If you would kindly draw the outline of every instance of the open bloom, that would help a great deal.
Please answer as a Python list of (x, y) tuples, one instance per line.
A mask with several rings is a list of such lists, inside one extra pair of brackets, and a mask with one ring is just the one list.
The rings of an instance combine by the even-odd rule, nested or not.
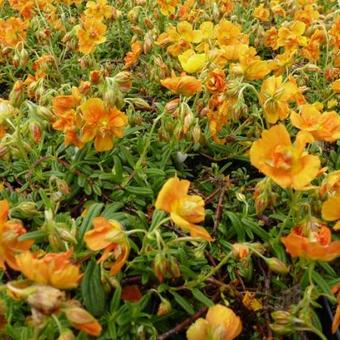
[(158, 195), (155, 205), (156, 208), (168, 212), (174, 223), (186, 231), (189, 231), (192, 236), (196, 237), (200, 237), (210, 242), (212, 239), (208, 232), (202, 227), (195, 224), (204, 221), (205, 216), (204, 205), (204, 201), (199, 195), (188, 195), (188, 193), (190, 182), (186, 180), (181, 180), (176, 177), (172, 177), (163, 186)]
[(337, 221), (333, 228), (336, 230), (340, 230), (340, 192), (336, 192), (335, 196), (329, 198), (323, 203), (321, 212), (322, 214), (322, 218), (327, 221)]
[(166, 16), (170, 16), (169, 15), (174, 13), (177, 5), (178, 4), (178, 0), (157, 0), (157, 4), (159, 5), (161, 13)]
[(113, 137), (123, 138), (125, 128), (128, 120), (126, 115), (115, 107), (106, 108), (103, 101), (98, 98), (91, 98), (81, 105), (80, 108), (83, 114), (83, 119), (85, 123), (82, 129), (81, 141), (85, 143), (94, 139), (94, 145), (96, 150), (100, 152), (111, 150), (113, 146)]
[(8, 220), (9, 205), (5, 199), (0, 202), (0, 269), (6, 269), (5, 264), (6, 262), (13, 270), (18, 270), (18, 266), (15, 257), (15, 255), (21, 252), (29, 249), (34, 242), (30, 240), (22, 241), (17, 240), (20, 236), (26, 233), (26, 231), (21, 222), (17, 220)]
[(103, 217), (97, 217), (93, 219), (93, 224), (94, 228), (85, 234), (84, 239), (88, 248), (94, 251), (104, 250), (104, 251), (98, 262), (102, 263), (112, 256), (114, 257), (114, 261), (111, 265), (110, 271), (112, 275), (117, 274), (121, 269), (125, 263), (128, 257), (130, 248), (127, 238), (124, 232), (123, 228), (119, 222), (112, 220), (108, 220)]
[(232, 309), (219, 304), (209, 307), (209, 309), (205, 318), (206, 319), (200, 318), (194, 323), (190, 326), (186, 334), (188, 340), (205, 340), (209, 339), (218, 340), (231, 340), (237, 337), (241, 333), (242, 329), (242, 323), (240, 318), (234, 313)]
[(79, 41), (79, 51), (85, 54), (90, 54), (95, 50), (96, 46), (106, 41), (105, 33), (108, 27), (98, 19), (93, 17), (88, 17), (84, 16), (82, 20), (82, 24), (80, 28), (79, 28), (77, 32), (77, 36)]
[(303, 257), (312, 260), (331, 261), (340, 255), (340, 241), (335, 241), (331, 242), (331, 230), (326, 226), (315, 223), (311, 226), (301, 225), (293, 229), (289, 235), (281, 239), (286, 248), (287, 252), (294, 257)]
[(308, 39), (302, 35), (305, 33), (306, 25), (304, 22), (297, 20), (292, 22), (289, 26), (290, 27), (281, 27), (278, 32), (277, 48), (282, 46), (284, 47), (286, 51), (289, 51), (299, 48), (299, 46), (306, 46)]
[(76, 288), (82, 275), (79, 270), (79, 267), (73, 264), (70, 260), (72, 254), (72, 250), (61, 253), (48, 253), (42, 257), (39, 257), (29, 251), (24, 252), (16, 256), (17, 266), (18, 264), (18, 270), (22, 272), (28, 279), (42, 285), (49, 285), (61, 289)]
[(135, 41), (131, 46), (131, 51), (128, 52), (125, 57), (124, 60), (125, 63), (124, 68), (127, 69), (133, 66), (138, 60), (142, 53), (142, 45), (140, 41)]
[(318, 174), (320, 167), (320, 161), (317, 156), (311, 155), (304, 151), (305, 144), (313, 142), (313, 138), (309, 133), (303, 132), (299, 132), (296, 138), (295, 144), (291, 143), (290, 137), (288, 132), (284, 125), (280, 124), (263, 131), (260, 139), (254, 142), (250, 150), (250, 156), (251, 164), (258, 168), (261, 172), (268, 176), (283, 188), (293, 188), (299, 190), (304, 189)]
[(180, 94), (189, 97), (202, 90), (202, 85), (201, 81), (192, 76), (186, 76), (186, 75), (178, 77), (173, 75), (171, 78), (168, 78), (161, 80), (161, 84), (168, 89), (177, 94)]
[(317, 103), (313, 104), (306, 104), (301, 106), (300, 110), (300, 114), (293, 112), (290, 118), (293, 125), (301, 130), (310, 132), (316, 140), (331, 142), (335, 142), (336, 140), (340, 138), (340, 117), (335, 111), (325, 112), (321, 113), (319, 109), (322, 109), (322, 104)]
[(6, 47), (16, 47), (17, 44), (26, 40), (26, 33), (28, 26), (28, 22), (16, 17), (11, 17), (5, 20), (0, 19), (0, 44), (2, 44)]
[(274, 124), (279, 120), (282, 120), (287, 118), (290, 112), (289, 102), (296, 101), (294, 102), (303, 103), (304, 99), (300, 93), (298, 88), (293, 79), (289, 79), (287, 82), (283, 83), (281, 75), (277, 77), (273, 76), (264, 80), (262, 84), (261, 89), (259, 96), (259, 100), (262, 107), (264, 111), (265, 118), (269, 123)]
[(184, 71), (188, 73), (194, 73), (200, 71), (203, 67), (206, 61), (206, 56), (204, 53), (196, 54), (194, 50), (190, 49), (189, 49), (185, 51), (185, 52), (178, 56), (178, 58)]
[(107, 4), (107, 0), (97, 0), (96, 2), (94, 1), (87, 1), (86, 5), (86, 9), (84, 12), (87, 17), (94, 17), (98, 19), (107, 18), (111, 18), (113, 14), (113, 7)]

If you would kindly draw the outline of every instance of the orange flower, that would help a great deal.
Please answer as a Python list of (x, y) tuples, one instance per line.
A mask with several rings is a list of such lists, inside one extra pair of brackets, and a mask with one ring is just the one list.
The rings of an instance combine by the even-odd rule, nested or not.
[(219, 304), (217, 304), (209, 308), (205, 319), (201, 318), (195, 321), (195, 323), (191, 325), (187, 331), (186, 335), (188, 340), (197, 340), (216, 339), (231, 340), (237, 337), (241, 333), (242, 329), (242, 323), (240, 318), (234, 313), (232, 309)]
[(241, 26), (224, 19), (222, 19), (215, 27), (215, 36), (219, 45), (221, 46), (226, 45), (224, 46), (233, 45), (237, 45), (241, 43), (248, 43), (248, 39), (241, 31)]
[(293, 257), (303, 257), (312, 260), (327, 261), (331, 261), (340, 255), (340, 241), (335, 241), (331, 242), (331, 230), (324, 225), (315, 225), (310, 228), (305, 228), (305, 226), (299, 226), (293, 229), (289, 235), (280, 239), (285, 246), (288, 253)]
[(18, 238), (22, 235), (26, 233), (26, 229), (25, 229), (20, 221), (12, 220), (8, 221), (9, 206), (7, 200), (2, 200), (0, 203), (0, 268), (6, 270), (5, 263), (7, 263), (13, 270), (18, 270), (18, 266), (15, 257), (16, 254), (29, 249), (34, 242), (30, 240), (23, 241), (19, 241)]
[(84, 239), (88, 248), (94, 251), (98, 251), (104, 249), (104, 251), (101, 257), (97, 262), (102, 263), (105, 261), (113, 254), (115, 261), (111, 266), (110, 271), (112, 275), (116, 275), (121, 269), (125, 263), (128, 257), (130, 248), (128, 242), (127, 238), (122, 227), (120, 223), (114, 220), (108, 220), (103, 217), (97, 217), (93, 219), (93, 223), (94, 229), (91, 230), (85, 233)]
[(274, 124), (280, 119), (281, 120), (287, 118), (290, 112), (289, 101), (304, 101), (303, 97), (299, 94), (299, 90), (295, 82), (291, 79), (284, 83), (282, 81), (282, 76), (277, 77), (273, 76), (264, 80), (262, 84), (261, 89), (259, 96), (259, 100), (262, 107), (264, 111), (265, 118), (269, 123)]
[(111, 18), (113, 14), (113, 7), (107, 4), (107, 0), (96, 0), (96, 2), (94, 1), (88, 1), (86, 4), (86, 8), (84, 12), (87, 17), (93, 17), (98, 19), (107, 18)]
[(209, 72), (206, 84), (207, 89), (212, 93), (221, 92), (223, 92), (226, 86), (226, 82), (225, 80), (226, 76), (224, 71), (220, 69), (214, 69), (213, 71)]
[(308, 27), (312, 23), (318, 20), (318, 19), (320, 15), (318, 11), (314, 9), (314, 6), (310, 4), (311, 5), (307, 5), (300, 9), (295, 12), (295, 20), (298, 20), (304, 22)]
[(304, 151), (305, 144), (313, 142), (313, 138), (309, 133), (303, 132), (299, 132), (294, 145), (292, 145), (289, 134), (284, 125), (280, 124), (272, 127), (268, 130), (264, 130), (260, 139), (254, 142), (250, 150), (250, 156), (251, 164), (259, 169), (263, 173), (269, 177), (283, 188), (293, 188), (297, 190), (303, 190), (317, 175), (320, 168), (320, 159), (316, 156), (310, 155)]
[(201, 81), (192, 76), (186, 76), (186, 75), (178, 77), (174, 75), (172, 75), (172, 77), (161, 80), (161, 84), (168, 89), (172, 91), (177, 94), (183, 95), (189, 97), (202, 90), (202, 86)]
[(340, 15), (337, 15), (331, 28), (329, 32), (332, 38), (331, 40), (332, 44), (333, 45), (338, 48), (340, 48)]
[(80, 148), (84, 145), (79, 139), (77, 135), (77, 131), (79, 126), (79, 116), (76, 111), (76, 109), (80, 103), (81, 97), (78, 89), (74, 87), (72, 90), (72, 95), (64, 96), (58, 96), (54, 98), (52, 103), (53, 111), (55, 115), (53, 124), (53, 128), (59, 131), (63, 131), (65, 135), (64, 141), (65, 145), (73, 144)]
[(6, 20), (0, 19), (0, 43), (7, 47), (16, 47), (17, 44), (26, 40), (26, 31), (28, 27), (28, 22), (24, 21), (19, 18), (11, 17)]
[(170, 16), (169, 15), (174, 13), (177, 5), (178, 4), (178, 0), (157, 0), (161, 13), (166, 16)]
[(73, 252), (70, 250), (63, 253), (46, 253), (43, 257), (39, 257), (29, 251), (23, 253), (16, 256), (16, 260), (18, 265), (18, 270), (22, 272), (28, 279), (39, 284), (48, 285), (61, 289), (76, 288), (82, 275), (79, 271), (79, 267), (73, 264), (70, 260)]
[(336, 230), (340, 230), (340, 192), (336, 192), (335, 196), (331, 197), (323, 203), (321, 212), (322, 214), (322, 218), (327, 221), (337, 221), (333, 228)]
[(166, 182), (159, 193), (155, 205), (156, 209), (164, 210), (170, 214), (170, 216), (174, 223), (186, 231), (189, 231), (193, 237), (200, 237), (208, 241), (213, 240), (209, 233), (202, 227), (195, 224), (204, 221), (205, 215), (203, 199), (197, 195), (188, 195), (188, 193), (190, 182), (186, 180), (181, 180), (176, 177), (172, 177)]
[(304, 33), (306, 28), (306, 24), (304, 22), (296, 20), (292, 22), (289, 26), (290, 27), (281, 27), (278, 32), (277, 48), (283, 46), (287, 52), (296, 49), (300, 46), (306, 46), (307, 44), (307, 38), (303, 36)]
[(83, 16), (82, 20), (81, 25), (77, 32), (77, 36), (79, 41), (79, 51), (85, 54), (90, 54), (95, 50), (96, 46), (106, 41), (105, 32), (106, 34), (107, 26), (96, 18)]
[(94, 336), (98, 336), (101, 334), (102, 328), (98, 321), (89, 313), (85, 310), (77, 305), (70, 302), (69, 301), (63, 309), (66, 317), (69, 321), (73, 327), (90, 335)]
[(124, 128), (126, 127), (128, 120), (126, 115), (115, 107), (106, 108), (103, 101), (98, 98), (91, 98), (81, 105), (80, 108), (83, 114), (83, 119), (85, 123), (82, 129), (81, 141), (85, 143), (94, 139), (95, 148), (98, 152), (111, 150), (113, 146), (113, 137), (122, 138), (124, 134)]
[(142, 45), (140, 41), (137, 41), (133, 43), (131, 47), (132, 51), (128, 52), (124, 59), (125, 64), (123, 68), (127, 69), (134, 65), (138, 60), (142, 52)]
[(321, 113), (319, 109), (322, 109), (322, 104), (318, 103), (312, 104), (305, 104), (300, 107), (300, 114), (293, 112), (290, 118), (293, 125), (303, 131), (307, 131), (312, 134), (315, 139), (321, 141), (334, 142), (340, 138), (340, 118), (338, 114), (334, 111)]

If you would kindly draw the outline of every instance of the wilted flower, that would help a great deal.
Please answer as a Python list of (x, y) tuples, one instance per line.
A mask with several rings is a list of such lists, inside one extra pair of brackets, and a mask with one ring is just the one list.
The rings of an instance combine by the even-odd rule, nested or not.
[(127, 53), (127, 54), (124, 59), (125, 64), (123, 68), (127, 69), (133, 66), (138, 60), (143, 51), (143, 47), (140, 41), (135, 41), (131, 46), (131, 51)]
[(222, 69), (214, 69), (213, 71), (209, 72), (206, 82), (206, 86), (208, 90), (212, 93), (220, 92), (224, 91), (226, 87), (226, 83), (225, 78), (226, 78), (225, 73)]
[(62, 253), (46, 253), (43, 257), (33, 254), (29, 251), (24, 252), (16, 256), (17, 265), (19, 270), (30, 280), (43, 285), (49, 285), (56, 288), (65, 289), (76, 288), (82, 275), (79, 270), (79, 267), (73, 264), (70, 259), (72, 255), (72, 250)]
[(305, 145), (314, 141), (313, 137), (309, 133), (303, 132), (299, 132), (296, 138), (295, 144), (291, 143), (290, 137), (288, 132), (284, 125), (280, 124), (272, 127), (268, 130), (264, 130), (260, 139), (254, 142), (250, 150), (250, 154), (251, 164), (259, 169), (263, 173), (269, 177), (283, 188), (293, 188), (299, 190), (305, 189), (318, 174), (320, 167), (320, 161), (317, 156), (311, 155), (304, 151)]
[(208, 339), (221, 340), (231, 340), (237, 337), (241, 333), (242, 329), (242, 323), (240, 318), (234, 313), (232, 309), (219, 304), (217, 304), (209, 308), (205, 319), (201, 318), (197, 320), (191, 325), (187, 331), (186, 335), (188, 340), (204, 340)]
[(113, 275), (117, 274), (125, 263), (128, 257), (130, 248), (127, 238), (121, 225), (119, 222), (112, 220), (108, 220), (103, 217), (97, 217), (93, 219), (93, 224), (94, 228), (85, 233), (84, 239), (88, 248), (94, 251), (104, 250), (104, 251), (98, 262), (102, 263), (113, 255), (114, 261), (110, 269), (111, 274)]
[(21, 221), (17, 220), (8, 220), (9, 206), (8, 202), (5, 200), (0, 201), (0, 268), (6, 270), (5, 263), (9, 265), (13, 270), (19, 270), (15, 255), (21, 252), (26, 251), (30, 248), (33, 243), (33, 240), (19, 241), (18, 239), (20, 236), (26, 233), (26, 229), (22, 225)]
[(204, 207), (204, 201), (199, 195), (188, 195), (188, 193), (190, 182), (186, 180), (181, 180), (176, 177), (172, 177), (163, 186), (158, 195), (155, 205), (156, 208), (163, 210), (169, 213), (172, 220), (180, 227), (187, 231), (189, 231), (192, 236), (200, 237), (210, 242), (212, 239), (208, 232), (202, 227), (195, 224), (204, 221), (205, 214)]

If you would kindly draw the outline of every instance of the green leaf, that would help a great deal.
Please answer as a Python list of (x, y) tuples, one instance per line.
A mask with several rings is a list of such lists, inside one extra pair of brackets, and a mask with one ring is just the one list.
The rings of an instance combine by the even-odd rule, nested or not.
[(101, 316), (105, 312), (106, 302), (106, 294), (103, 286), (101, 280), (101, 269), (100, 267), (93, 258), (88, 265), (85, 272), (81, 285), (81, 291), (84, 302), (84, 304), (89, 312), (96, 316)]
[(173, 296), (175, 300), (188, 314), (193, 315), (195, 312), (193, 307), (187, 300), (177, 293), (173, 291), (171, 291), (171, 293)]
[(191, 291), (194, 297), (199, 301), (205, 305), (205, 306), (210, 307), (214, 305), (214, 302), (210, 299), (203, 293), (198, 289), (192, 289), (192, 291)]

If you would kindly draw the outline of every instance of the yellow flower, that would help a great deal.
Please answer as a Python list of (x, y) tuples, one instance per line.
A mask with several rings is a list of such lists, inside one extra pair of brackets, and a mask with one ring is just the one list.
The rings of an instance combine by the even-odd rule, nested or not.
[(209, 308), (205, 319), (199, 318), (195, 323), (191, 325), (187, 331), (186, 335), (188, 340), (205, 340), (209, 339), (216, 340), (231, 340), (237, 337), (241, 333), (242, 329), (242, 323), (240, 318), (234, 313), (232, 309), (219, 304), (217, 304)]
[(333, 228), (336, 230), (340, 230), (340, 192), (339, 192), (334, 195), (336, 196), (331, 197), (323, 203), (321, 212), (322, 214), (322, 218), (327, 221), (337, 221)]
[(331, 86), (333, 91), (337, 93), (340, 93), (340, 79), (339, 79), (335, 81), (331, 84)]
[(254, 9), (254, 14), (253, 12), (254, 17), (260, 20), (261, 21), (265, 22), (269, 20), (270, 14), (269, 10), (266, 7), (265, 9), (263, 4), (260, 4), (259, 6)]
[(0, 18), (0, 44), (2, 44), (6, 47), (16, 47), (17, 44), (26, 40), (26, 33), (28, 26), (28, 22), (16, 17), (11, 17), (5, 20)]
[(27, 251), (16, 256), (18, 268), (28, 279), (42, 285), (49, 285), (61, 289), (76, 288), (82, 275), (79, 271), (79, 267), (73, 264), (70, 260), (73, 251), (69, 251), (62, 253), (48, 253), (42, 257), (38, 257), (29, 251)]
[(334, 111), (326, 112), (321, 113), (319, 109), (318, 110), (319, 102), (314, 104), (306, 104), (301, 106), (300, 110), (300, 114), (293, 112), (290, 118), (293, 125), (303, 131), (307, 131), (312, 134), (315, 139), (321, 141), (334, 142), (340, 138), (340, 118), (338, 114)]
[(87, 17), (93, 17), (98, 19), (107, 18), (111, 18), (113, 14), (113, 7), (107, 4), (107, 0), (96, 0), (96, 2), (94, 1), (88, 1), (86, 4), (86, 9), (84, 12)]
[(166, 16), (170, 16), (169, 15), (174, 13), (177, 5), (178, 4), (178, 0), (157, 0), (157, 2), (160, 8), (161, 13)]
[(318, 157), (304, 152), (305, 144), (313, 142), (313, 138), (308, 132), (298, 132), (294, 146), (291, 142), (289, 134), (284, 125), (280, 124), (272, 127), (268, 130), (264, 130), (260, 139), (254, 142), (250, 150), (250, 156), (251, 164), (257, 168), (263, 173), (271, 178), (275, 182), (283, 188), (292, 188), (299, 190), (306, 188), (314, 178), (318, 175), (320, 167), (320, 161)]
[(196, 237), (200, 237), (210, 242), (212, 239), (208, 232), (202, 227), (195, 224), (204, 221), (205, 215), (203, 199), (197, 195), (188, 195), (188, 193), (190, 182), (186, 180), (181, 180), (176, 177), (172, 177), (163, 186), (158, 195), (155, 205), (156, 208), (168, 212), (174, 223), (186, 231), (189, 231), (192, 236)]
[(200, 71), (203, 67), (206, 61), (206, 56), (203, 52), (203, 54), (199, 54), (195, 53), (195, 51), (191, 49), (190, 49), (185, 51), (185, 52), (178, 56), (178, 58), (184, 71), (188, 73), (194, 73)]
[(96, 18), (84, 16), (82, 20), (81, 27), (77, 30), (77, 35), (79, 42), (79, 51), (85, 54), (90, 54), (95, 50), (96, 46), (106, 41), (105, 32), (106, 34), (107, 26)]
[(264, 111), (265, 118), (269, 123), (274, 124), (280, 119), (281, 120), (287, 118), (290, 112), (289, 102), (291, 101), (304, 100), (299, 95), (299, 90), (295, 83), (291, 79), (284, 83), (282, 81), (282, 76), (277, 77), (273, 76), (264, 80), (262, 84), (261, 89), (259, 96), (259, 100), (262, 107)]
[(113, 275), (117, 274), (125, 263), (128, 257), (130, 248), (126, 237), (123, 229), (120, 223), (114, 220), (108, 220), (103, 217), (97, 217), (93, 219), (93, 229), (85, 233), (84, 239), (88, 248), (95, 251), (105, 249), (101, 257), (98, 261), (100, 263), (106, 261), (112, 254), (115, 260), (112, 265), (111, 263), (110, 270), (111, 274)]
[(303, 36), (304, 33), (306, 28), (306, 24), (304, 22), (300, 21), (297, 20), (292, 22), (289, 27), (282, 27), (279, 29), (278, 34), (277, 47), (281, 47), (282, 46), (287, 50), (292, 50), (296, 49), (300, 46), (306, 46), (308, 41), (306, 37)]
[(222, 19), (215, 27), (215, 36), (219, 45), (221, 46), (236, 45), (243, 43), (247, 43), (248, 39), (241, 33), (241, 29), (240, 25), (236, 24), (224, 19)]

